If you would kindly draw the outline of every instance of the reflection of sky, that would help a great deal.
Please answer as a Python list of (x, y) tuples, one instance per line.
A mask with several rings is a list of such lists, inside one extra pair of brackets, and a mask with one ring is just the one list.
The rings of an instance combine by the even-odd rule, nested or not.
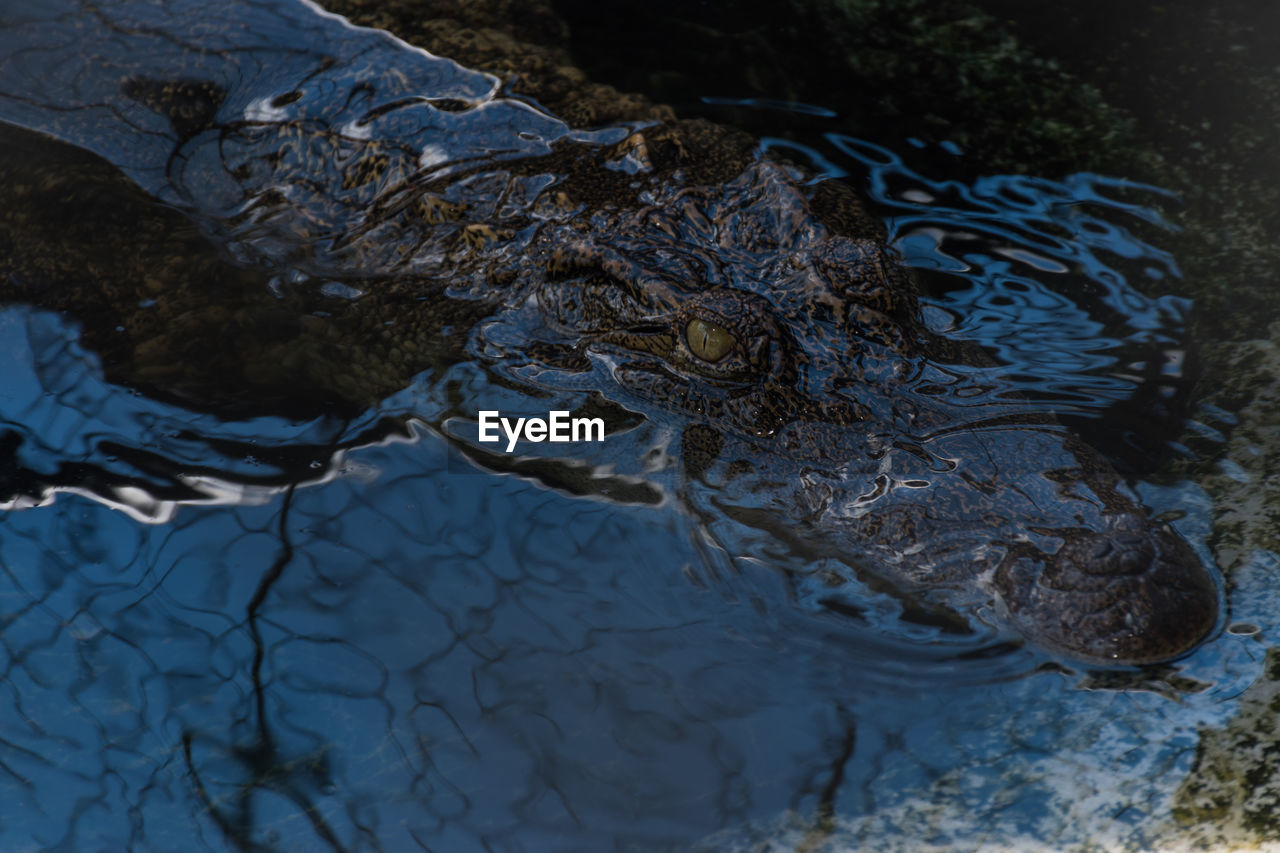
[[(280, 449), (315, 450), (305, 464), (315, 472), (307, 480), (331, 477), (336, 462), (329, 448), (345, 434), (357, 435), (369, 428), (374, 415), (347, 424), (328, 421), (294, 422), (275, 417), (236, 422), (182, 411), (105, 383), (97, 362), (76, 341), (77, 332), (52, 313), (11, 307), (0, 312), (0, 334), (6, 366), (0, 398), (0, 432), (7, 454), (0, 478), (0, 507), (23, 507), (52, 500), (58, 492), (84, 493), (146, 522), (167, 522), (178, 504), (264, 502), (298, 471), (286, 475), (270, 461)], [(223, 442), (231, 449), (219, 454), (213, 442)]]
[[(870, 630), (805, 612), (806, 581), (791, 589), (776, 567), (804, 568), (775, 545), (716, 521), (713, 537), (671, 503), (654, 509), (563, 496), (514, 477), (471, 471), (434, 431), (415, 428), (407, 437), (320, 459), (315, 481), (291, 491), (276, 484), (219, 505), (170, 504), (167, 524), (143, 524), (85, 490), (4, 517), (0, 553), (4, 576), (0, 647), (6, 701), (0, 703), (0, 798), (23, 805), (0, 826), (3, 847), (117, 846), (296, 849), (363, 849), (373, 837), (383, 849), (600, 849), (624, 840), (646, 849), (705, 843), (712, 849), (774, 837), (796, 846), (813, 840), (814, 816), (828, 801), (836, 819), (827, 850), (983, 840), (1015, 850), (1095, 838), (1177, 847), (1167, 821), (1170, 797), (1192, 762), (1198, 727), (1222, 725), (1260, 664), (1261, 645), (1252, 638), (1225, 635), (1182, 664), (1182, 675), (1208, 687), (1177, 702), (1154, 693), (1078, 690), (1082, 675), (1035, 670), (1038, 652), (1003, 649), (996, 660), (929, 654), (927, 631), (918, 649), (875, 637), (877, 601), (868, 600)], [(291, 443), (341, 444), (368, 427), (262, 420), (223, 424), (107, 386), (55, 317), (13, 309), (2, 316), (8, 358), (0, 417), (22, 436), (20, 460), (46, 474), (70, 457), (116, 471), (104, 439), (222, 472), (226, 482), (243, 482), (261, 469), (253, 454)], [(1275, 566), (1261, 558), (1244, 574), (1232, 618), (1275, 630)], [(1157, 509), (1185, 508), (1197, 493), (1190, 486), (1146, 493)], [(426, 376), (401, 398), (437, 415), (439, 393)], [(200, 436), (220, 432), (233, 441), (218, 456)], [(1208, 507), (1201, 504), (1185, 522), (1203, 528)]]
[[(1173, 848), (1168, 802), (1193, 760), (1198, 728), (1222, 725), (1261, 665), (1261, 642), (1225, 634), (1179, 666), (1206, 689), (1173, 699), (1155, 692), (1091, 690), (1032, 650), (981, 642), (933, 654), (924, 631), (918, 646), (876, 633), (895, 615), (869, 594), (864, 627), (804, 612), (821, 574), (802, 558), (720, 520), (689, 519), (671, 502), (654, 509), (569, 497), (515, 477), (468, 471), (434, 430), (349, 448), (383, 413), (359, 423), (220, 422), (111, 388), (56, 317), (13, 309), (0, 315), (6, 369), (0, 381), (0, 468), (19, 507), (0, 518), (0, 803), (0, 847), (7, 849), (347, 849), (526, 850), (684, 847), (711, 836), (713, 849), (779, 834), (800, 845), (825, 807), (834, 815), (830, 848), (991, 844), (1018, 850), (1088, 841)], [(1178, 274), (1171, 258), (1135, 237), (1136, 225), (1160, 226), (1152, 211), (1113, 199), (1142, 189), (1087, 175), (1060, 182), (993, 176), (968, 186), (916, 176), (893, 153), (835, 135), (813, 161), (867, 174), (898, 248), (918, 270), (956, 273), (927, 303), (932, 324), (989, 346), (1041, 403), (1089, 406), (1131, 393), (1120, 353), (1174, 339), (1185, 305), (1142, 296), (1126, 282)], [(1260, 554), (1237, 576), (1232, 618), (1276, 631), (1276, 562)], [(1184, 528), (1202, 534), (1208, 509), (1194, 486), (1144, 491), (1157, 510), (1187, 510)], [(295, 444), (315, 448), (315, 475), (295, 489), (266, 459)], [(435, 407), (443, 396), (425, 376), (402, 399)], [(794, 587), (779, 568), (809, 572)]]
[[(231, 849), (206, 807), (247, 839), (281, 849), (324, 849), (319, 836), (330, 832), (345, 848), (414, 849), (602, 849), (623, 838), (643, 848), (681, 847), (730, 826), (722, 842), (787, 830), (785, 814), (812, 815), (838, 766), (844, 777), (832, 796), (841, 839), (882, 846), (886, 834), (908, 849), (926, 833), (962, 838), (979, 829), (1017, 849), (1100, 834), (1120, 839), (1151, 831), (1192, 756), (1197, 726), (1219, 724), (1258, 666), (1255, 641), (1227, 636), (1196, 653), (1182, 673), (1213, 686), (1178, 703), (1149, 692), (1078, 691), (1079, 676), (1029, 672), (1032, 659), (1020, 651), (1013, 669), (954, 659), (947, 663), (866, 657), (837, 626), (795, 615), (783, 580), (764, 559), (725, 562), (675, 508), (640, 509), (562, 496), (509, 476), (458, 473), (441, 438), (427, 432), (414, 442), (393, 442), (350, 452), (360, 475), (338, 476), (252, 506), (183, 506), (168, 525), (146, 525), (77, 494), (6, 516), (0, 542), (5, 620), (0, 635), (6, 701), (0, 703), (0, 797), (25, 804), (0, 827), (6, 848), (33, 837), (43, 848), (133, 842), (169, 850), (197, 837), (207, 849)], [(1275, 579), (1260, 568), (1247, 618), (1273, 630)], [(975, 685), (965, 667), (1000, 677)], [(734, 575), (722, 589), (707, 580), (716, 573)]]

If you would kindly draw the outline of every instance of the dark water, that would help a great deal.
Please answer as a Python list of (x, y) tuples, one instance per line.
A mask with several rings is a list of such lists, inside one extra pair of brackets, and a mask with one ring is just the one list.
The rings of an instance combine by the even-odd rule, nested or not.
[[(1203, 730), (1225, 727), (1260, 672), (1277, 624), (1280, 559), (1259, 550), (1231, 578), (1229, 630), (1172, 667), (1106, 676), (1069, 667), (991, 627), (958, 631), (904, 614), (900, 600), (857, 588), (857, 619), (837, 618), (820, 603), (825, 564), (731, 520), (686, 512), (673, 466), (617, 463), (631, 499), (570, 487), (572, 460), (544, 472), (495, 470), (466, 453), (459, 423), (475, 405), (517, 406), (527, 393), (465, 359), (419, 373), (406, 388), (351, 416), (217, 418), (105, 381), (100, 357), (80, 344), (77, 324), (54, 312), (14, 304), (0, 313), (0, 477), (8, 507), (0, 522), (0, 803), (4, 849), (480, 850), (725, 849), (1180, 849), (1217, 835), (1177, 816), (1175, 796), (1195, 763)], [(1153, 421), (1179, 417), (1190, 301), (1162, 288), (1181, 275), (1167, 192), (1136, 181), (1083, 172), (1058, 180), (1000, 173), (961, 180), (963, 154), (907, 138), (892, 148), (835, 128), (788, 127), (795, 108), (786, 100), (737, 104), (778, 129), (762, 141), (869, 190), (896, 246), (930, 289), (925, 314), (933, 328), (986, 345), (1001, 363), (985, 368), (1019, 391), (1008, 404), (1061, 415), (1120, 460), (1148, 473), (1173, 436)], [(315, 22), (310, 9), (281, 4), (296, 20), (234, 39), (270, 79), (273, 57), (320, 35), (339, 39), (338, 64), (368, 62), (370, 44)], [(1134, 487), (1156, 514), (1165, 513), (1210, 564), (1211, 499), (1195, 481), (1147, 478)], [(169, 182), (148, 179), (144, 146), (95, 138), (90, 121), (79, 141), (114, 159), (137, 155), (136, 183), (162, 194)], [(425, 62), (419, 54), (378, 42), (377, 61)], [(662, 446), (661, 424), (622, 447)], [(471, 77), (449, 69), (449, 85), (465, 89)]]

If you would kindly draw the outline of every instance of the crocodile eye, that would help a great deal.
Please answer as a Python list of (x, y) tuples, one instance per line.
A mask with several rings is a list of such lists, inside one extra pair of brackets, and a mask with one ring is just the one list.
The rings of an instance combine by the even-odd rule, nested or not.
[(736, 341), (733, 335), (726, 329), (718, 325), (695, 317), (687, 325), (685, 335), (688, 347), (695, 356), (709, 362), (716, 362), (722, 359), (734, 348)]

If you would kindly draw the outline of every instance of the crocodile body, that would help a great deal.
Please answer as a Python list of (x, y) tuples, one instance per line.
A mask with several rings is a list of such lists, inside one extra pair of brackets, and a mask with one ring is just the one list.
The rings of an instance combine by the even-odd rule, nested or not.
[[(747, 136), (599, 88), (557, 92), (573, 75), (524, 46), (524, 73), (504, 83), (468, 64), (504, 71), (503, 37), (454, 28), (432, 30), (458, 64), (296, 3), (151, 4), (126, 2), (2, 13), (0, 118), (5, 124), (4, 300), (48, 306), (79, 318), (110, 379), (197, 407), (233, 414), (358, 410), (405, 386), (416, 373), (465, 359), (488, 365), (518, 387), (579, 390), (679, 431), (681, 461), (689, 487), (709, 491), (719, 512), (813, 548), (911, 595), (983, 609), (1049, 650), (1093, 663), (1144, 663), (1178, 657), (1202, 639), (1217, 619), (1217, 586), (1185, 541), (1147, 518), (1108, 462), (1053, 421), (1020, 413), (964, 370), (983, 356), (925, 328), (911, 280), (852, 190), (761, 156)], [(541, 108), (530, 95), (557, 106), (580, 123), (610, 122), (588, 132)]]

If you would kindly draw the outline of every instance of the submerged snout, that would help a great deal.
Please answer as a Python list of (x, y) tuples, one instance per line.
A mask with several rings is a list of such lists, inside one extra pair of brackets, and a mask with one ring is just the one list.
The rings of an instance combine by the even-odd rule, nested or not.
[(1218, 619), (1219, 593), (1214, 579), (1185, 541), (1166, 528), (1154, 526), (1139, 516), (1120, 516), (1105, 531), (1083, 530), (1064, 532), (1064, 544), (1052, 555), (1031, 549), (1012, 550), (996, 571), (995, 584), (1012, 624), (1035, 643), (1081, 661), (1102, 664), (1144, 664), (1170, 660), (1189, 651), (1210, 633)]

